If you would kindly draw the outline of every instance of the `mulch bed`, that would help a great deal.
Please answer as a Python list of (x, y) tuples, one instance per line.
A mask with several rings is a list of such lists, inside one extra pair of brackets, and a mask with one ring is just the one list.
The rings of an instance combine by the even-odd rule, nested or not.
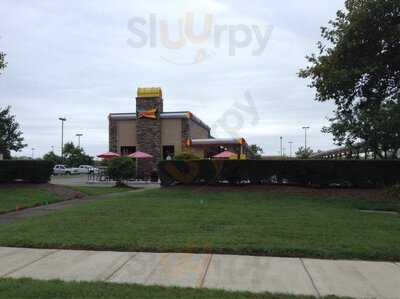
[(279, 193), (322, 198), (350, 198), (370, 200), (386, 200), (390, 199), (384, 189), (368, 189), (346, 188), (318, 188), (294, 186), (282, 185), (244, 185), (240, 186), (220, 185), (213, 186), (183, 186), (169, 187), (172, 188), (182, 188), (184, 189), (189, 188), (194, 192), (237, 192)]

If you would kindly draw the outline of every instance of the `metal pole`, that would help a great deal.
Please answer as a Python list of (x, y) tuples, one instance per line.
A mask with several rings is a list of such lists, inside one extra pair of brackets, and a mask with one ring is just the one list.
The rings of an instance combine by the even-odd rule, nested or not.
[(34, 152), (35, 148), (31, 148), (32, 154), (32, 161), (34, 158)]
[(292, 148), (293, 142), (291, 141), (287, 142), (290, 144), (290, 157), (292, 157)]
[(311, 128), (307, 126), (303, 126), (305, 127), (301, 127), (304, 129), (305, 133), (304, 149), (305, 151), (307, 148), (307, 130)]
[(78, 148), (80, 148), (80, 138), (84, 135), (82, 134), (76, 134), (76, 135), (78, 138)]
[(63, 158), (63, 145), (64, 131), (64, 121), (62, 121), (62, 128), (61, 143), (61, 158)]
[(280, 140), (280, 154), (282, 158), (283, 156), (283, 138), (281, 135)]
[(61, 157), (63, 160), (64, 156), (63, 148), (64, 142), (64, 123), (66, 120), (66, 118), (62, 118), (60, 117), (59, 119), (62, 123), (61, 141)]

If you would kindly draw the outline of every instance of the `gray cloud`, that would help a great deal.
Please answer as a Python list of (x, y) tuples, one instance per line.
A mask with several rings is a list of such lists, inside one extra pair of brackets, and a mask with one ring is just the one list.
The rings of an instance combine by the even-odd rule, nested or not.
[[(23, 129), (29, 147), (20, 154), (29, 155), (31, 146), (36, 148), (36, 155), (42, 155), (54, 145), (57, 150), (60, 146), (60, 129), (59, 116), (67, 116), (66, 139), (76, 141), (75, 133), (83, 133), (82, 144), (91, 155), (107, 150), (107, 115), (111, 112), (129, 112), (134, 110), (134, 95), (138, 86), (161, 86), (164, 90), (165, 110), (190, 110), (211, 126), (234, 102), (243, 100), (245, 91), (250, 90), (260, 115), (260, 122), (254, 127), (247, 121), (240, 131), (249, 142), (261, 144), (267, 154), (276, 154), (279, 149), (279, 135), (295, 142), (296, 147), (303, 143), (302, 124), (311, 125), (310, 143), (314, 149), (326, 149), (333, 146), (331, 137), (320, 132), (321, 127), (327, 124), (326, 116), (331, 115), (333, 105), (313, 102), (314, 92), (306, 86), (307, 82), (296, 77), (298, 70), (306, 64), (304, 56), (314, 51), (316, 42), (319, 38), (319, 27), (326, 24), (343, 5), (343, 0), (325, 1), (316, 0), (254, 1), (250, 3), (239, 1), (153, 1), (149, 4), (141, 1), (21, 1), (3, 0), (0, 15), (0, 49), (6, 52), (9, 66), (0, 78), (0, 106), (11, 105)], [(273, 31), (264, 53), (259, 56), (251, 56), (252, 48), (239, 49), (233, 57), (227, 54), (227, 39), (223, 40), (221, 48), (216, 49), (210, 42), (204, 48), (212, 54), (203, 63), (187, 66), (179, 66), (165, 62), (162, 57), (174, 59), (192, 59), (197, 49), (195, 44), (179, 50), (169, 50), (160, 45), (156, 47), (132, 48), (126, 41), (133, 36), (128, 29), (128, 21), (134, 17), (148, 18), (149, 14), (156, 14), (158, 18), (167, 20), (171, 25), (171, 32), (176, 34), (178, 18), (183, 18), (188, 11), (193, 11), (200, 22), (205, 13), (213, 14), (215, 22), (219, 24), (273, 25)], [(221, 131), (216, 134), (224, 137), (225, 132)], [(203, 24), (196, 24), (196, 31)]]

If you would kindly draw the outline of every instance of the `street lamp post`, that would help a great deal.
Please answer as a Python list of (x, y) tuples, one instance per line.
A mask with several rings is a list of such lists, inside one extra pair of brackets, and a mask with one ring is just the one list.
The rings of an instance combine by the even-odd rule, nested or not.
[(84, 135), (80, 133), (75, 135), (78, 137), (78, 148), (80, 148), (80, 138)]
[(63, 150), (64, 142), (64, 122), (68, 119), (60, 117), (59, 120), (60, 120), (62, 124), (61, 139), (61, 157), (63, 160), (64, 156)]
[(281, 135), (280, 140), (280, 154), (282, 158), (283, 156), (283, 138)]
[(301, 128), (305, 131), (305, 137), (304, 146), (304, 150), (308, 149), (307, 148), (307, 130), (311, 129), (310, 128), (309, 126), (305, 126)]
[(31, 148), (32, 154), (31, 153), (32, 159), (33, 161), (34, 158), (34, 154), (35, 148)]
[(290, 159), (292, 156), (292, 148), (293, 142), (291, 141), (287, 142), (290, 144)]

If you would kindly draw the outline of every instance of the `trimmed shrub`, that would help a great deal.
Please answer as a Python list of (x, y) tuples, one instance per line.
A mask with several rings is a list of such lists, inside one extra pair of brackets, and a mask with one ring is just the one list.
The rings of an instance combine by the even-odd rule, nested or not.
[(175, 154), (174, 160), (184, 161), (189, 160), (199, 160), (200, 158), (200, 157), (193, 153), (189, 152), (182, 152), (176, 155)]
[(49, 181), (53, 172), (54, 165), (51, 161), (35, 160), (4, 160), (0, 162), (0, 182), (13, 182), (19, 180), (26, 182), (37, 183), (45, 183)]
[(196, 160), (190, 161), (161, 161), (159, 164), (159, 173), (162, 185), (167, 186), (177, 183), (190, 184), (214, 184), (220, 182), (228, 182), (232, 184), (252, 183), (255, 184), (293, 184), (305, 186), (330, 186), (375, 187), (390, 186), (400, 183), (400, 161), (378, 160)]

